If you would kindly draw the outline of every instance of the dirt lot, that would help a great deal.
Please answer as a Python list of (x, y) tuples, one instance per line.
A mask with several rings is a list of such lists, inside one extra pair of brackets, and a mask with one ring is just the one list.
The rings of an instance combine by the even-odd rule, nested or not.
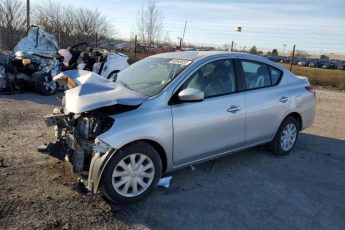
[(45, 126), (42, 117), (52, 111), (53, 105), (56, 101), (54, 97), (43, 97), (30, 93), (7, 96), (0, 96), (0, 158), (4, 160), (0, 164), (0, 229), (11, 229), (15, 228), (28, 229), (34, 228), (45, 229), (72, 229), (89, 228), (102, 229), (106, 228), (117, 229), (290, 229), (345, 229), (345, 93), (341, 91), (317, 90), (317, 116), (314, 125), (302, 133), (293, 154), (283, 157), (277, 157), (270, 154), (263, 148), (256, 148), (196, 166), (194, 171), (188, 168), (173, 173), (172, 185), (167, 189), (159, 188), (143, 202), (127, 206), (111, 205), (105, 201), (102, 195), (89, 195), (76, 183), (77, 179), (71, 172), (69, 165), (36, 151), (36, 146), (54, 139), (53, 130)]

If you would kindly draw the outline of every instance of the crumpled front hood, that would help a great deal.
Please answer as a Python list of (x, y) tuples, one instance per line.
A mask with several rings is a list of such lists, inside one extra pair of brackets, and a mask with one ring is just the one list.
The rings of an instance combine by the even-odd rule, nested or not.
[(109, 106), (117, 104), (122, 105), (137, 106), (144, 102), (147, 98), (147, 96), (138, 93), (127, 88), (123, 85), (119, 83), (115, 83), (93, 72), (76, 70), (71, 70), (59, 74), (54, 78), (61, 76), (70, 76), (77, 85), (77, 87), (70, 89), (65, 91), (66, 109), (68, 112), (79, 113), (90, 111), (103, 107)]

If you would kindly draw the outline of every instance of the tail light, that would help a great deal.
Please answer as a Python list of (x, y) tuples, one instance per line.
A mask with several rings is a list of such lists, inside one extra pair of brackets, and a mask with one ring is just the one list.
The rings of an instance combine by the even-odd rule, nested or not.
[(311, 93), (316, 97), (316, 89), (314, 87), (310, 86), (306, 86), (305, 89), (309, 91)]

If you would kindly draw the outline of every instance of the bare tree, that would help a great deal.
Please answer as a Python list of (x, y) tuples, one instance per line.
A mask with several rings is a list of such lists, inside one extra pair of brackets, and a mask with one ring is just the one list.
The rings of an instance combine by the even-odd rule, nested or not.
[(0, 22), (1, 40), (3, 44), (3, 48), (9, 50), (13, 49), (19, 39), (25, 32), (25, 24), (26, 20), (25, 15), (25, 7), (22, 1), (16, 0), (0, 0)]
[(249, 53), (252, 54), (257, 54), (258, 50), (257, 52), (257, 48), (255, 45), (253, 46), (249, 49)]
[(277, 49), (273, 49), (271, 54), (273, 55), (271, 56), (278, 56), (278, 52)]
[[(47, 31), (54, 34), (59, 43), (60, 47), (67, 47), (80, 42), (87, 42), (91, 45), (94, 45), (97, 37), (99, 41), (108, 41), (116, 34), (110, 21), (99, 12), (97, 10), (93, 10), (68, 6), (63, 6), (58, 0), (48, 0), (43, 3), (34, 5), (32, 12), (32, 16), (34, 24), (39, 25), (43, 25)], [(24, 1), (18, 0), (0, 0), (0, 40), (2, 43), (3, 49), (12, 50), (21, 37), (25, 34), (26, 28), (26, 13)]]
[(63, 6), (57, 1), (52, 0), (35, 7), (37, 9), (34, 13), (35, 22), (40, 25), (44, 25), (47, 30), (55, 35), (58, 39), (61, 47), (67, 47), (80, 42), (87, 42), (91, 45), (94, 45), (96, 41), (96, 37), (103, 40), (109, 40), (115, 33), (113, 26), (108, 19), (100, 14), (97, 10), (93, 10), (68, 6)]
[(152, 45), (156, 42), (158, 41), (160, 33), (161, 33), (163, 26), (163, 19), (162, 12), (157, 6), (155, 1), (154, 0), (150, 0), (138, 10), (137, 17), (137, 26), (139, 37), (140, 37), (142, 42), (148, 46)]
[(164, 39), (161, 43), (162, 45), (166, 46), (170, 46), (172, 43), (172, 41), (169, 31), (166, 31)]

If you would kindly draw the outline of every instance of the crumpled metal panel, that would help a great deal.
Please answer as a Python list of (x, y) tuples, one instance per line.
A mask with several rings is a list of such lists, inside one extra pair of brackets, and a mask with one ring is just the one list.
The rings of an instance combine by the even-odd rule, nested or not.
[(59, 47), (57, 41), (53, 35), (49, 33), (44, 30), (44, 27), (40, 26), (39, 27), (31, 26), (28, 31), (27, 36), (21, 39), (16, 46), (15, 45), (14, 51), (30, 51), (39, 54), (44, 55), (51, 56), (56, 53), (59, 49)]
[(148, 97), (127, 88), (123, 85), (119, 83), (115, 83), (106, 79), (103, 77), (93, 72), (82, 70), (70, 70), (61, 73), (53, 78), (55, 79), (61, 76), (70, 76), (74, 80), (77, 85), (77, 87), (70, 89), (65, 91), (66, 103), (66, 108), (68, 112), (79, 113), (90, 111), (99, 108), (113, 105), (117, 104), (124, 105), (135, 106), (139, 105), (145, 101)]

